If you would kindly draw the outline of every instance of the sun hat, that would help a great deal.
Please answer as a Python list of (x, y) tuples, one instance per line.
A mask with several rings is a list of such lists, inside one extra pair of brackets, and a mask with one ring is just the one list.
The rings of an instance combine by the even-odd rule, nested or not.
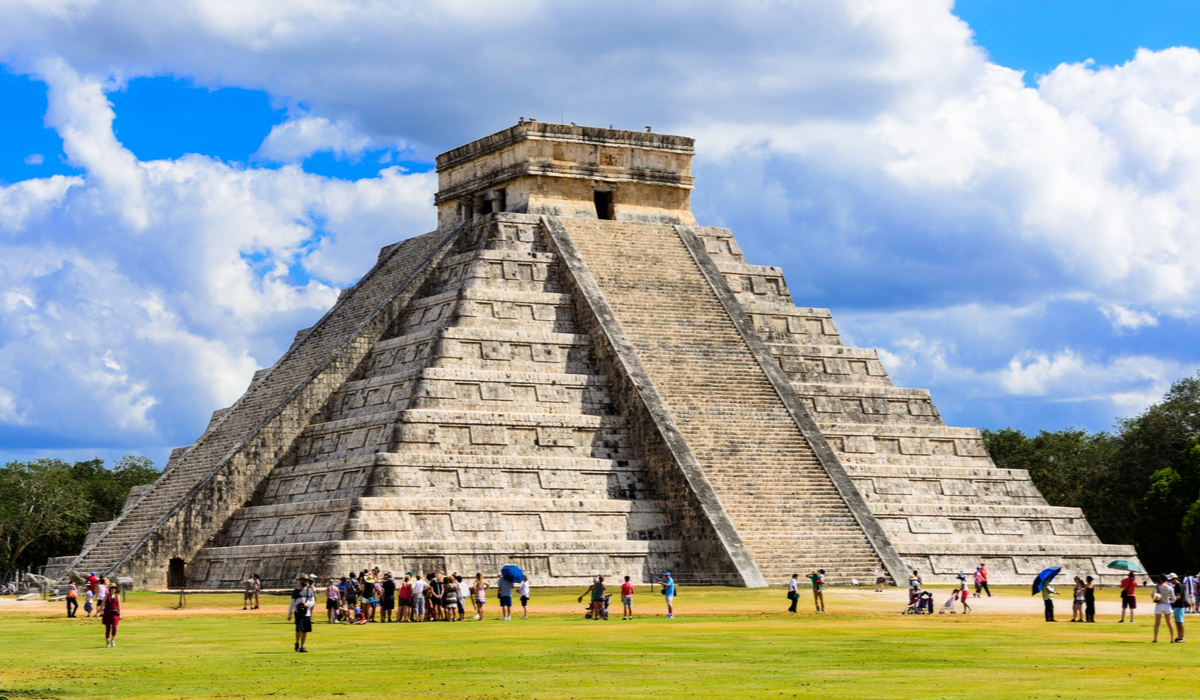
[(1180, 578), (1174, 573), (1170, 573), (1166, 575), (1168, 580), (1176, 579)]
[(297, 581), (298, 580), (308, 581), (309, 579), (308, 575), (304, 573), (300, 573), (297, 577)]

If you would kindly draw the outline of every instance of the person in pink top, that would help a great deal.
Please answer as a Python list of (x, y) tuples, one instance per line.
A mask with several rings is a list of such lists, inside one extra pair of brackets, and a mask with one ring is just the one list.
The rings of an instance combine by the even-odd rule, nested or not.
[(1134, 615), (1137, 605), (1136, 592), (1138, 585), (1134, 572), (1131, 571), (1126, 578), (1122, 580), (1120, 585), (1121, 591), (1122, 615), (1120, 623), (1125, 623), (1125, 611), (1128, 610), (1130, 617), (1129, 621), (1131, 624), (1134, 620)]
[(632, 606), (634, 591), (634, 587), (630, 580), (630, 576), (625, 576), (624, 581), (621, 587), (621, 592), (623, 607), (623, 620), (633, 620)]

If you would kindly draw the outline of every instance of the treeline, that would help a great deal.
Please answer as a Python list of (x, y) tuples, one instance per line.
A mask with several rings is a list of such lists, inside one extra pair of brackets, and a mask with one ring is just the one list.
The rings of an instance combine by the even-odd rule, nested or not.
[(1079, 507), (1104, 543), (1135, 545), (1143, 564), (1152, 572), (1184, 569), (1194, 572), (1200, 567), (1200, 374), (1174, 383), (1163, 399), (1138, 416), (1117, 421), (1113, 432), (1088, 433), (1082, 430), (1043, 431), (1032, 437), (1012, 428), (982, 431), (985, 445), (999, 468), (1025, 469), (1051, 505)]
[(90, 523), (111, 520), (119, 514), (131, 488), (153, 482), (161, 474), (151, 460), (140, 456), (127, 455), (116, 462), (111, 469), (106, 468), (103, 460), (97, 459), (70, 464), (56, 459), (39, 459), (26, 462), (12, 461), (0, 468), (0, 573), (7, 577), (20, 570), (41, 567), (49, 557), (73, 555), (79, 552)]

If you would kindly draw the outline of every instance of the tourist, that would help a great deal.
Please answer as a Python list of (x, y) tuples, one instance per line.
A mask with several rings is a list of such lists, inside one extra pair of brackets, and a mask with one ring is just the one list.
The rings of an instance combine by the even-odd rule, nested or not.
[(382, 623), (393, 622), (393, 612), (395, 608), (395, 600), (396, 584), (392, 577), (391, 571), (383, 574), (383, 581), (381, 585), (382, 591), (382, 599), (381, 603), (382, 613)]
[(634, 590), (634, 586), (631, 582), (629, 576), (625, 576), (621, 589), (621, 593), (623, 606), (623, 620), (633, 620), (633, 610), (632, 610)]
[(425, 599), (426, 585), (419, 573), (415, 577), (411, 585), (411, 602), (413, 607), (410, 619), (411, 622), (423, 622), (425, 615)]
[(443, 578), (443, 585), (444, 589), (442, 601), (442, 606), (445, 621), (457, 621), (456, 614), (458, 606), (458, 601), (459, 589), (457, 583), (452, 576), (447, 576)]
[(982, 572), (978, 567), (974, 573), (973, 579), (975, 590), (974, 597), (982, 597), (982, 591), (983, 579)]
[(109, 587), (107, 578), (100, 578), (97, 584), (96, 605), (98, 614), (102, 613), (104, 609), (104, 603), (108, 596)]
[(465, 603), (471, 599), (471, 589), (470, 585), (466, 583), (461, 575), (455, 573), (453, 577), (455, 580), (459, 592), (457, 604), (458, 614), (458, 620), (461, 621), (465, 620)]
[(601, 611), (603, 606), (604, 594), (604, 588), (603, 575), (592, 578), (594, 579), (590, 587), (578, 598), (578, 602), (582, 602), (583, 597), (590, 594), (587, 618), (594, 620), (600, 619)]
[(86, 584), (88, 588), (94, 594), (98, 592), (98, 588), (99, 580), (96, 574), (96, 572), (92, 571), (86, 580)]
[[(119, 596), (113, 593), (104, 598), (101, 617), (105, 630), (106, 647), (115, 647), (115, 639), (120, 618), (120, 603)], [(101, 590), (108, 585), (108, 579), (101, 579)]]
[(359, 580), (360, 596), (360, 604), (364, 617), (373, 622), (378, 601), (376, 596), (375, 579), (365, 570), (360, 572)]
[(1155, 604), (1154, 613), (1155, 617), (1154, 632), (1152, 643), (1156, 643), (1161, 623), (1165, 617), (1168, 629), (1171, 636), (1171, 642), (1176, 641), (1172, 622), (1173, 614), (1171, 604), (1174, 598), (1174, 588), (1171, 584), (1167, 583), (1165, 578), (1161, 576), (1153, 576), (1155, 585), (1152, 595), (1152, 599)]
[(296, 588), (292, 591), (287, 618), (290, 622), (295, 616), (295, 640), (294, 651), (306, 653), (306, 635), (312, 631), (311, 613), (315, 605), (315, 594), (309, 583), (309, 577), (301, 572), (297, 579), (298, 583)]
[[(788, 592), (787, 596), (790, 601), (790, 605), (788, 609), (790, 613), (796, 614), (799, 597), (799, 592), (798, 573), (794, 573), (788, 583)], [(877, 583), (877, 591), (880, 589)]]
[(412, 587), (411, 580), (409, 575), (405, 575), (397, 588), (397, 609), (396, 618), (397, 622), (411, 622), (410, 618), (412, 609)]
[(968, 601), (970, 594), (965, 575), (961, 574), (956, 575), (959, 582), (958, 594), (957, 596), (961, 601), (963, 608), (963, 614), (968, 614), (971, 610)]
[(263, 586), (260, 576), (256, 573), (252, 575), (255, 582), (253, 609), (258, 610), (260, 606), (260, 597)]
[(68, 618), (75, 618), (79, 606), (77, 598), (78, 596), (78, 589), (75, 583), (71, 582), (68, 586), (66, 597), (67, 615)]
[(922, 582), (917, 570), (913, 570), (908, 582), (910, 599), (909, 605), (916, 604), (921, 596), (922, 590), (921, 591)]
[[(878, 564), (875, 569), (875, 592), (880, 593), (884, 592), (887, 579), (887, 573), (882, 564)], [(797, 578), (798, 574), (794, 574), (793, 579)], [(798, 597), (798, 589), (797, 591), (797, 597), (792, 599), (795, 601)], [(792, 609), (791, 612), (795, 613), (796, 609)], [(795, 608), (795, 604), (793, 603), (793, 608)]]
[(472, 584), (473, 598), (473, 604), (476, 612), (475, 619), (482, 620), (484, 607), (486, 600), (486, 591), (490, 586), (489, 582), (484, 581), (481, 573), (477, 573), (474, 583)]
[(818, 613), (825, 612), (823, 594), (824, 580), (823, 578), (825, 571), (822, 569), (813, 571), (807, 578), (811, 581), (815, 610)]
[(1044, 603), (1045, 621), (1050, 622), (1057, 622), (1054, 618), (1054, 595), (1058, 592), (1048, 582), (1044, 582), (1042, 589), (1042, 595)]
[(341, 592), (338, 586), (338, 582), (331, 578), (328, 582), (326, 590), (326, 605), (328, 621), (331, 624), (337, 621), (338, 617), (338, 612), (342, 605), (342, 597)]
[(1072, 607), (1072, 618), (1071, 622), (1084, 622), (1083, 612), (1084, 598), (1084, 585), (1082, 579), (1076, 575), (1074, 581)]
[(1179, 643), (1185, 642), (1184, 619), (1186, 613), (1187, 605), (1184, 595), (1184, 587), (1181, 581), (1177, 575), (1173, 573), (1168, 575), (1168, 580), (1173, 588), (1172, 612), (1176, 627), (1175, 634), (1173, 641)]
[(1196, 613), (1198, 604), (1197, 599), (1197, 595), (1200, 590), (1200, 580), (1193, 574), (1189, 573), (1183, 580), (1185, 599), (1188, 612)]
[(440, 621), (442, 618), (442, 601), (444, 592), (444, 584), (441, 577), (441, 573), (437, 572), (428, 580), (430, 595), (430, 618), (435, 621)]
[(667, 608), (667, 612), (666, 619), (674, 619), (673, 608), (673, 601), (676, 595), (676, 584), (669, 572), (664, 572), (663, 576), (662, 591)]
[(1125, 623), (1125, 611), (1129, 610), (1129, 623), (1134, 622), (1134, 614), (1137, 606), (1136, 591), (1139, 585), (1135, 577), (1135, 573), (1130, 571), (1126, 578), (1122, 580), (1120, 585), (1122, 610), (1120, 623)]
[(95, 591), (90, 587), (85, 587), (85, 597), (84, 610), (87, 618), (91, 618), (94, 608), (93, 602), (95, 597)]
[(982, 561), (977, 568), (977, 572), (980, 574), (981, 580), (981, 586), (983, 591), (986, 592), (988, 597), (993, 597), (988, 586), (988, 573), (985, 565)]
[(1084, 585), (1085, 621), (1091, 623), (1095, 623), (1095, 586), (1093, 576), (1087, 576)]
[(518, 592), (523, 612), (523, 620), (528, 620), (528, 612), (527, 607), (530, 596), (530, 582), (527, 576), (525, 577), (518, 586)]
[(513, 583), (509, 581), (501, 574), (497, 582), (499, 604), (500, 604), (502, 615), (502, 620), (506, 621), (511, 620), (512, 596)]
[(357, 607), (359, 592), (359, 588), (358, 583), (353, 572), (349, 572), (346, 578), (342, 579), (345, 583), (344, 599), (348, 608), (352, 611)]
[(254, 587), (255, 581), (252, 575), (248, 575), (243, 582), (243, 611), (249, 610), (254, 603)]

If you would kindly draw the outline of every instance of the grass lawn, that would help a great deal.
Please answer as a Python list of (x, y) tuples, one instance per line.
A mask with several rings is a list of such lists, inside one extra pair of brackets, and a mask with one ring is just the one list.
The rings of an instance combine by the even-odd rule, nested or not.
[[(572, 591), (535, 590), (531, 620), (498, 621), (494, 600), (488, 604), (493, 619), (460, 623), (342, 626), (316, 620), (306, 656), (292, 652), (293, 628), (284, 618), (286, 598), (265, 595), (261, 612), (241, 612), (241, 595), (189, 595), (187, 609), (173, 611), (178, 597), (139, 592), (128, 596), (117, 649), (104, 648), (102, 627), (96, 620), (67, 620), (59, 604), (0, 602), (4, 641), (0, 646), (0, 698), (383, 698), (395, 696), (449, 698), (777, 697), (822, 698), (1018, 698), (1197, 697), (1200, 693), (1200, 626), (1191, 644), (1170, 645), (1164, 628), (1159, 644), (1150, 644), (1153, 619), (1145, 600), (1137, 624), (1117, 624), (1111, 601), (1116, 591), (1103, 590), (1098, 624), (1070, 624), (1070, 601), (1058, 601), (1059, 623), (1043, 623), (1040, 598), (1030, 598), (1026, 588), (997, 589), (995, 598), (976, 600), (973, 615), (901, 616), (903, 590), (829, 589), (826, 615), (809, 613), (806, 597), (799, 615), (788, 614), (782, 589), (683, 588), (677, 600), (677, 619), (664, 620), (661, 596), (641, 591), (635, 601), (639, 619), (622, 622), (619, 607), (609, 622), (586, 621)], [(937, 591), (938, 607), (948, 594)]]

